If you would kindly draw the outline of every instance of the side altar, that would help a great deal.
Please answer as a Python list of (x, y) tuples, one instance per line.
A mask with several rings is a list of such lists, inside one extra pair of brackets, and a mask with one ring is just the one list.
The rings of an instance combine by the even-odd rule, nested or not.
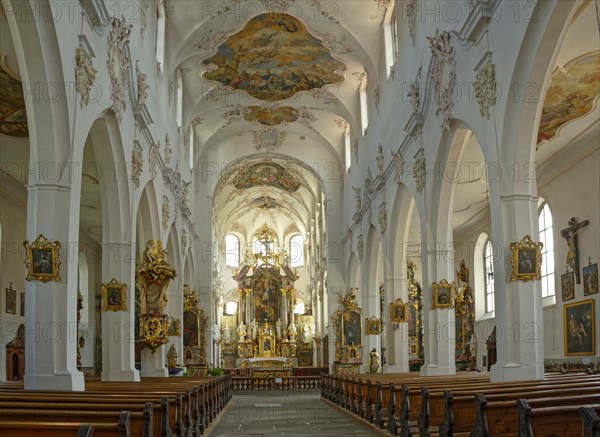
[(280, 363), (279, 368), (298, 366), (300, 357), (303, 361), (302, 365), (312, 366), (312, 349), (314, 324), (313, 316), (298, 316), (294, 315), (295, 297), (294, 285), (298, 278), (297, 274), (289, 267), (285, 254), (272, 252), (276, 235), (265, 225), (257, 235), (263, 246), (272, 250), (246, 255), (246, 264), (232, 277), (238, 284), (238, 298), (237, 315), (221, 316), (221, 332), (220, 341), (223, 366), (227, 368), (243, 368), (244, 362), (250, 367), (264, 367), (268, 361)]

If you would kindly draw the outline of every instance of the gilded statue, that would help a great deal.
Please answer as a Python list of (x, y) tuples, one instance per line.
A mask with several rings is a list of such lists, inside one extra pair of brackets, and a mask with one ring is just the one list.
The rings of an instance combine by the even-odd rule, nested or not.
[(380, 361), (379, 355), (376, 349), (374, 347), (370, 353), (369, 362), (369, 369), (370, 373), (377, 373), (379, 369)]
[(168, 368), (176, 368), (177, 366), (177, 358), (178, 358), (176, 350), (174, 345), (172, 344), (169, 349), (167, 355), (167, 363)]

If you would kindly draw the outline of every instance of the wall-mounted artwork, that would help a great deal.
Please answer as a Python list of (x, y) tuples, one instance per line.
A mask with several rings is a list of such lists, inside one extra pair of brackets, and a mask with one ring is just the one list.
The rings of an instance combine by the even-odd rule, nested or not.
[(587, 266), (583, 266), (583, 280), (584, 296), (592, 295), (598, 293), (599, 288), (598, 271), (598, 263), (592, 264), (591, 263)]
[(524, 237), (520, 242), (511, 242), (510, 247), (512, 254), (512, 272), (511, 281), (519, 280), (526, 282), (530, 280), (541, 279), (541, 268), (542, 258), (541, 251), (543, 247), (543, 243), (535, 243), (528, 234)]
[(126, 300), (126, 291), (127, 285), (119, 282), (113, 278), (110, 282), (102, 284), (102, 295), (103, 311), (127, 311)]
[(6, 296), (5, 309), (6, 313), (11, 314), (16, 314), (16, 292), (17, 291), (12, 288), (12, 284), (11, 282), (8, 288), (6, 288)]
[(564, 329), (565, 355), (569, 356), (586, 355), (595, 355), (595, 330), (594, 299), (564, 305), (563, 315)]
[(600, 51), (595, 51), (572, 60), (561, 69), (553, 74), (544, 102), (538, 135), (538, 143), (544, 140), (549, 140), (557, 135), (559, 129), (567, 123), (587, 114), (593, 109), (594, 101), (600, 92), (600, 76), (598, 72), (600, 68)]
[(380, 319), (374, 316), (365, 320), (365, 330), (367, 335), (377, 335), (381, 334), (382, 330), (382, 324)]
[(0, 133), (11, 136), (20, 137), (28, 137), (28, 128), (22, 83), (11, 76), (5, 70), (0, 67)]
[(340, 84), (344, 79), (342, 72), (346, 70), (345, 64), (333, 58), (329, 50), (321, 40), (310, 34), (305, 25), (293, 16), (279, 13), (260, 14), (249, 21), (242, 30), (229, 38), (219, 47), (217, 53), (203, 62), (205, 65), (216, 64), (216, 69), (203, 74), (205, 79), (219, 82), (230, 89), (246, 91), (252, 97), (266, 101), (277, 101), (290, 98), (298, 92), (321, 88), (329, 84)]
[(455, 288), (455, 283), (448, 283), (445, 279), (437, 283), (432, 283), (433, 297), (432, 309), (442, 309), (453, 308), (454, 304)]
[(573, 272), (567, 272), (561, 276), (561, 282), (562, 302), (574, 299), (575, 295), (575, 285), (574, 276)]
[(390, 303), (390, 317), (391, 321), (395, 323), (399, 323), (408, 322), (408, 304), (403, 302), (402, 298), (398, 298), (394, 303)]
[(61, 262), (59, 252), (61, 245), (59, 241), (51, 242), (41, 233), (31, 245), (27, 239), (23, 244), (26, 250), (26, 264), (27, 272), (26, 281), (37, 280), (43, 282), (54, 281), (61, 282), (60, 269)]

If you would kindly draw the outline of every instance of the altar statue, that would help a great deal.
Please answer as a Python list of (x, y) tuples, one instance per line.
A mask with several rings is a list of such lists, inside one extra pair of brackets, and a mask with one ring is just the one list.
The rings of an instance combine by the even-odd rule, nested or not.
[(167, 364), (168, 368), (172, 369), (177, 367), (177, 352), (176, 352), (174, 344), (171, 344), (167, 354)]
[(238, 327), (237, 334), (238, 332), (238, 341), (240, 341), (241, 342), (246, 340), (246, 335), (247, 335), (245, 323), (244, 325), (243, 321)]
[(297, 329), (293, 321), (289, 323), (288, 330), (289, 341), (296, 341)]
[(228, 324), (227, 323), (223, 330), (223, 335), (224, 341), (227, 345), (227, 343), (231, 343), (232, 339), (232, 331)]
[(300, 336), (300, 341), (304, 343), (308, 343), (309, 337), (309, 332), (307, 324), (303, 325), (302, 332)]
[(369, 367), (370, 373), (377, 373), (379, 368), (380, 360), (379, 355), (377, 352), (376, 348), (373, 348), (370, 354), (369, 363)]
[(252, 320), (249, 325), (249, 331), (251, 339), (251, 340), (255, 340), (257, 335), (257, 326), (255, 321), (253, 320)]
[(282, 324), (280, 319), (278, 319), (276, 323), (276, 334), (278, 339), (280, 340), (282, 337)]

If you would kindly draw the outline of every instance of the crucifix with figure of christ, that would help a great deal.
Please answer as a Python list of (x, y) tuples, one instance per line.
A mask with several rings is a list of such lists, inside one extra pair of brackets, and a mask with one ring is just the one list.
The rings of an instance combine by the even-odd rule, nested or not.
[(569, 227), (561, 230), (561, 236), (567, 240), (568, 248), (566, 263), (568, 267), (572, 269), (575, 273), (576, 279), (576, 283), (580, 285), (581, 281), (579, 267), (578, 247), (577, 234), (580, 230), (580, 229), (589, 224), (588, 220), (578, 223), (576, 218), (572, 217), (568, 223)]

